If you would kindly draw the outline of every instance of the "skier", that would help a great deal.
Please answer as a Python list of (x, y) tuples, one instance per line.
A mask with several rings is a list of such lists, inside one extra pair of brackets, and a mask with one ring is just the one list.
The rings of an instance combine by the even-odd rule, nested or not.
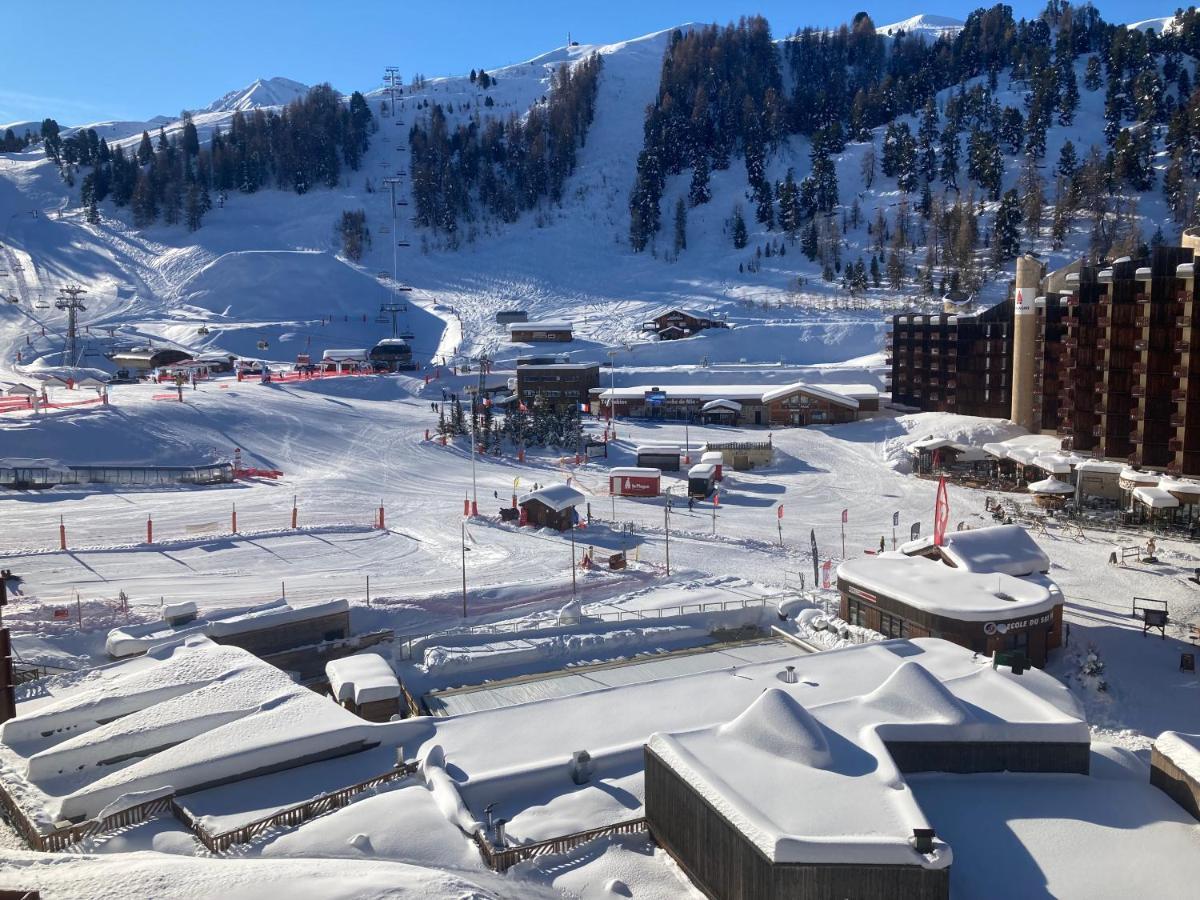
[(881, 535), (879, 545), (879, 553), (885, 552), (885, 537)]
[(689, 512), (694, 512), (694, 498), (689, 497), (688, 502)]

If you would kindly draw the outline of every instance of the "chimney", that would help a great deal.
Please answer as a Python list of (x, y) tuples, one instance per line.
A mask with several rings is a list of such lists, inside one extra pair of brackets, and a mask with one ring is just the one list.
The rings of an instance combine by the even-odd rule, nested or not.
[(798, 682), (798, 678), (796, 674), (794, 665), (788, 665), (782, 674), (782, 678), (785, 683), (794, 684)]
[(934, 841), (935, 833), (934, 829), (928, 828), (914, 828), (912, 837), (909, 842), (916, 852), (925, 855), (932, 853), (934, 849)]
[(495, 832), (495, 837), (494, 844), (497, 849), (503, 849), (506, 842), (505, 827), (507, 823), (507, 819), (503, 818), (499, 818), (494, 822)]

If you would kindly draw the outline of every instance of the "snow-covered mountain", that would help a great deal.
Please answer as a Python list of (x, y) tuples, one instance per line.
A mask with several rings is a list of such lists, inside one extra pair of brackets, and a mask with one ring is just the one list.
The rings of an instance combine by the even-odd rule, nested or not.
[(891, 36), (901, 32), (911, 35), (925, 35), (934, 38), (944, 35), (952, 35), (958, 32), (964, 25), (963, 21), (950, 17), (932, 14), (920, 13), (902, 21), (881, 26), (876, 28), (877, 33)]
[(294, 80), (281, 77), (274, 77), (267, 79), (258, 79), (248, 86), (228, 92), (203, 110), (208, 113), (244, 111), (253, 109), (285, 105), (293, 100), (303, 97), (310, 87)]

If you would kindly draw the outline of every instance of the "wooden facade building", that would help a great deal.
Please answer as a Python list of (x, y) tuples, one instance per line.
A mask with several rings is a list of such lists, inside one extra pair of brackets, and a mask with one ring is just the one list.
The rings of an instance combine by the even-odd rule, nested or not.
[(594, 363), (567, 363), (519, 365), (516, 370), (517, 394), (530, 407), (538, 397), (557, 413), (590, 402), (592, 389), (599, 386), (599, 365)]

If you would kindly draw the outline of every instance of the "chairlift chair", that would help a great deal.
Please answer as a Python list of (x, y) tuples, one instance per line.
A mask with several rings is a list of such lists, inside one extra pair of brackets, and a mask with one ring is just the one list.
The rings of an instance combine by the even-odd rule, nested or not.
[(378, 324), (387, 324), (391, 320), (387, 317), (382, 315), (376, 316), (375, 322)]
[(13, 271), (24, 271), (24, 267), (22, 263), (18, 261), (12, 265)]
[(19, 304), (20, 300), (19, 296), (15, 295), (9, 295), (5, 297), (6, 301), (12, 304)]
[(396, 289), (398, 291), (405, 292), (409, 292), (413, 291), (413, 287), (409, 286), (397, 286)]
[(410, 331), (401, 331), (398, 335), (399, 338), (408, 341), (415, 339), (415, 334)]
[(264, 339), (258, 341), (256, 345), (259, 350), (266, 350), (269, 346), (269, 342)]
[(409, 204), (407, 200), (402, 198), (396, 201), (396, 205), (402, 207), (407, 207)]
[(42, 298), (41, 300), (36, 301), (34, 305), (36, 309), (42, 310), (46, 310), (50, 309), (50, 303)]
[(209, 335), (210, 331), (205, 325), (201, 325), (197, 330), (197, 335), (204, 336)]
[(401, 240), (397, 242), (397, 246), (403, 248), (411, 247), (411, 243), (407, 240)]
[(382, 234), (391, 234), (391, 226), (380, 226), (379, 231)]

